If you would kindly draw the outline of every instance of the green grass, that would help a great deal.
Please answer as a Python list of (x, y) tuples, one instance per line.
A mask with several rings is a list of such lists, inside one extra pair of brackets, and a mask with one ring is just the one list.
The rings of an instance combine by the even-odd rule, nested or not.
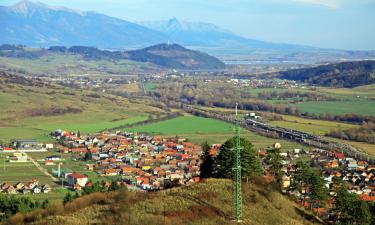
[(98, 131), (111, 128), (134, 123), (143, 121), (147, 119), (147, 115), (141, 115), (139, 116), (135, 116), (128, 119), (119, 120), (113, 121), (99, 121), (88, 123), (71, 124), (67, 123), (57, 124), (46, 124), (38, 126), (36, 127), (39, 127), (44, 130), (49, 131), (58, 129), (64, 129), (72, 131), (78, 131), (78, 130), (85, 133), (91, 133), (98, 132)]
[(145, 87), (147, 91), (152, 91), (156, 88), (156, 84), (152, 83), (147, 83), (146, 82)]
[(316, 114), (329, 113), (333, 115), (347, 114), (351, 114), (351, 113), (368, 116), (375, 115), (375, 101), (364, 101), (359, 100), (355, 101), (332, 101), (310, 102), (304, 102), (297, 104), (293, 105), (298, 108), (301, 112), (307, 112)]
[(32, 179), (38, 179), (40, 183), (41, 184), (45, 184), (54, 185), (54, 183), (51, 178), (42, 173), (41, 171), (37, 169), (35, 165), (31, 162), (19, 163), (14, 163), (4, 162), (5, 158), (3, 157), (8, 156), (12, 154), (0, 154), (0, 181), (3, 182), (9, 182), (13, 184), (14, 184), (21, 181), (23, 182), (27, 182), (31, 180)]
[(176, 118), (151, 124), (148, 124), (136, 127), (131, 128), (131, 131), (142, 132), (146, 133), (159, 134), (168, 134), (172, 135), (181, 134), (210, 133), (219, 133), (228, 132), (233, 130), (233, 125), (228, 123), (217, 120), (187, 115), (180, 117)]

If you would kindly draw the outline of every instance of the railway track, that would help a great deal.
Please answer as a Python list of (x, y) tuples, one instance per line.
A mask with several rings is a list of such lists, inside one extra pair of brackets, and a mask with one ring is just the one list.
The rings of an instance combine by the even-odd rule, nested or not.
[[(352, 157), (358, 160), (365, 160), (372, 164), (375, 164), (375, 158), (367, 153), (362, 152), (354, 147), (348, 144), (328, 140), (320, 136), (307, 133), (301, 131), (274, 126), (251, 119), (241, 119), (239, 122), (241, 126), (247, 129), (262, 135), (265, 136), (276, 138), (286, 139), (292, 141), (297, 142), (301, 144), (331, 151), (341, 152), (350, 157)], [(202, 109), (198, 107), (190, 105), (182, 104), (181, 107), (184, 111), (200, 116), (208, 117), (221, 120), (232, 123), (236, 122), (233, 115), (225, 114), (214, 112), (207, 110)]]

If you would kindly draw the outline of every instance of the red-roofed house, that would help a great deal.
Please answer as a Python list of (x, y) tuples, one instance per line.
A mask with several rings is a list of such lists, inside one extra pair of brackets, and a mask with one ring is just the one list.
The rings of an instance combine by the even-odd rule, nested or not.
[(88, 180), (88, 177), (86, 175), (79, 173), (75, 172), (68, 175), (67, 178), (68, 185), (73, 187), (77, 184), (82, 187), (84, 187), (86, 184)]
[(335, 158), (343, 160), (344, 158), (345, 160), (345, 155), (342, 153), (335, 153), (334, 156)]

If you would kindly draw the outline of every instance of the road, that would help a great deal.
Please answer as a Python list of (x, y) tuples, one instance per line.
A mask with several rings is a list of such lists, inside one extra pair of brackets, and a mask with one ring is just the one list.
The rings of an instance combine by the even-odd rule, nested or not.
[(43, 173), (47, 176), (51, 178), (54, 182), (58, 182), (59, 180), (51, 174), (44, 168), (35, 160), (30, 156), (26, 153), (25, 153), (32, 163)]

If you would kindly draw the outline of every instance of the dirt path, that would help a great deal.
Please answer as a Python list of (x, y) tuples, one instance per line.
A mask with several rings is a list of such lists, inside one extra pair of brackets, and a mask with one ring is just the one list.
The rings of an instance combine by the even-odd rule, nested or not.
[(51, 174), (36, 161), (26, 153), (25, 153), (32, 163), (43, 173), (47, 176), (51, 178), (54, 182), (58, 182), (59, 180)]

